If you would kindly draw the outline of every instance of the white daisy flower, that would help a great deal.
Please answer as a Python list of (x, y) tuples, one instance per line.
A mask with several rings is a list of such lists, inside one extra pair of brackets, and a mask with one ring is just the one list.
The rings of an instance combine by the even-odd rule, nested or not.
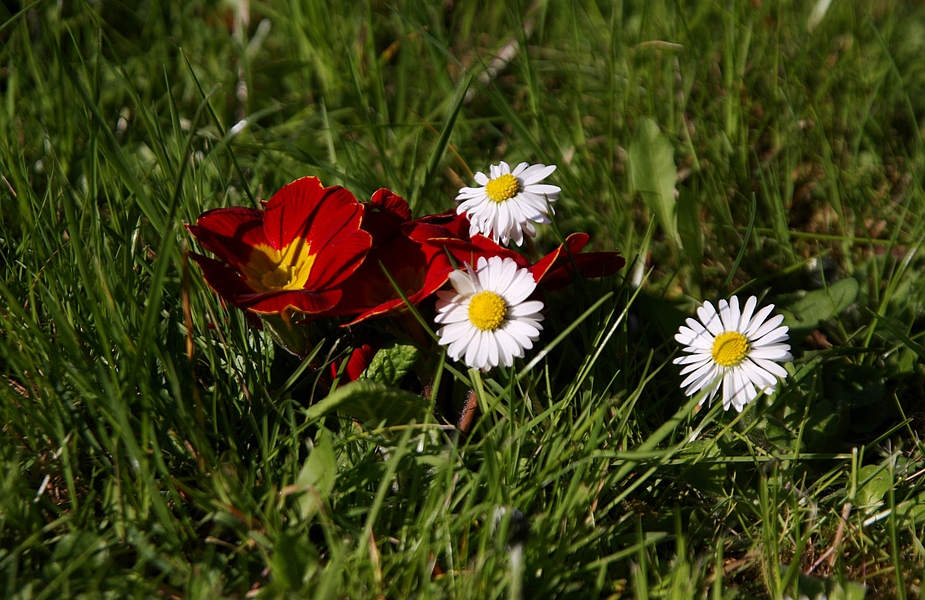
[(532, 238), (536, 233), (533, 223), (551, 223), (546, 214), (555, 213), (549, 203), (556, 201), (561, 190), (558, 186), (539, 183), (556, 169), (555, 165), (529, 165), (525, 162), (521, 163), (512, 171), (507, 163), (502, 161), (498, 166), (490, 165), (490, 178), (479, 171), (475, 176), (475, 181), (483, 187), (464, 187), (460, 189), (456, 201), (463, 201), (457, 208), (457, 214), (466, 213), (470, 223), (470, 235), (481, 234), (492, 237), (493, 241), (507, 246), (512, 239), (517, 245), (522, 245), (524, 233)]
[(689, 397), (702, 389), (710, 390), (708, 398), (711, 404), (721, 384), (723, 389), (723, 406), (726, 411), (732, 406), (739, 412), (760, 393), (770, 394), (775, 391), (778, 379), (787, 377), (787, 371), (777, 363), (791, 361), (788, 326), (780, 326), (784, 317), (780, 315), (767, 319), (773, 308), (771, 304), (755, 313), (758, 298), (748, 297), (741, 313), (738, 300), (735, 296), (728, 302), (719, 300), (719, 314), (709, 301), (697, 310), (700, 321), (688, 318), (675, 337), (688, 354), (675, 359), (673, 363), (685, 365), (680, 375), (688, 375), (680, 385)]
[(495, 366), (512, 367), (514, 357), (524, 357), (524, 349), (530, 349), (540, 334), (543, 317), (539, 312), (545, 306), (539, 301), (526, 301), (536, 288), (536, 283), (529, 269), (518, 267), (513, 259), (494, 256), (487, 259), (480, 257), (474, 270), (467, 264), (468, 271), (459, 270), (452, 272), (449, 277), (454, 290), (438, 292), (436, 323), (445, 325), (437, 331), (440, 344), (448, 346), (448, 355), (455, 360), (462, 360), (470, 367), (486, 371)]

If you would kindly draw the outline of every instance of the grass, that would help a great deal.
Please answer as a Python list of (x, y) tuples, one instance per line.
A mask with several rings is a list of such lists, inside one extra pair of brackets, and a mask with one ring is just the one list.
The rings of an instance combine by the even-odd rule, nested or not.
[[(816, 26), (808, 27), (812, 6), (793, 2), (441, 3), (104, 2), (6, 4), (0, 10), (0, 257), (0, 571), (4, 597), (88, 597), (433, 597), (778, 598), (826, 591), (828, 598), (923, 597), (923, 492), (923, 230), (923, 6), (886, 0), (832, 3)], [(185, 256), (196, 245), (183, 226), (211, 207), (255, 206), (284, 184), (306, 174), (349, 187), (360, 200), (385, 186), (410, 199), (416, 216), (448, 209), (459, 188), (496, 161), (558, 164), (554, 183), (563, 189), (554, 226), (541, 229), (535, 247), (545, 252), (574, 230), (590, 232), (594, 250), (619, 249), (629, 261), (620, 276), (553, 295), (537, 360), (484, 375), (424, 353), (418, 366), (442, 369), (436, 404), (424, 420), (388, 422), (407, 394), (371, 408), (386, 424), (363, 427), (345, 415), (320, 414), (328, 368), (296, 363), (239, 311), (223, 306)], [(796, 357), (778, 394), (738, 414), (697, 407), (679, 390), (673, 333), (697, 303), (734, 294), (758, 294), (785, 312)], [(396, 336), (384, 323), (347, 331), (324, 322), (315, 329), (319, 364), (341, 356), (367, 335)], [(475, 390), (480, 412), (467, 436), (453, 425), (469, 390)], [(662, 193), (649, 193), (639, 161), (649, 161)], [(416, 395), (422, 384), (412, 372), (399, 384)]]

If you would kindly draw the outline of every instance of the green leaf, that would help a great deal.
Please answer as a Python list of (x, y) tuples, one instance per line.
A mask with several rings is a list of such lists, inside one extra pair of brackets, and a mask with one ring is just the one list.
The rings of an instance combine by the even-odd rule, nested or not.
[(841, 405), (837, 406), (828, 400), (823, 400), (814, 404), (807, 415), (806, 424), (804, 432), (804, 440), (809, 450), (822, 452), (832, 449), (842, 441), (847, 430), (849, 419), (846, 409)]
[(861, 507), (874, 507), (880, 504), (888, 491), (889, 491), (893, 484), (892, 480), (889, 476), (888, 469), (881, 465), (867, 465), (858, 470), (858, 481), (860, 485), (855, 496), (855, 504)]
[(351, 416), (367, 426), (375, 426), (383, 423), (387, 426), (406, 424), (413, 419), (419, 421), (425, 419), (429, 413), (429, 403), (423, 397), (377, 382), (366, 379), (352, 382), (339, 388), (323, 400), (310, 407), (307, 412), (308, 419), (314, 419), (335, 412)]
[(273, 579), (288, 590), (301, 590), (308, 570), (314, 571), (317, 567), (317, 551), (307, 539), (307, 534), (300, 535), (295, 533), (281, 532), (276, 541), (270, 567)]
[(632, 185), (641, 195), (646, 205), (655, 215), (664, 232), (676, 246), (680, 244), (677, 222), (677, 203), (675, 197), (675, 187), (678, 177), (677, 169), (674, 158), (674, 150), (668, 139), (663, 135), (654, 121), (643, 117), (637, 125), (636, 132), (628, 152), (629, 171)]
[(397, 386), (402, 380), (417, 360), (419, 356), (419, 352), (414, 346), (392, 343), (378, 351), (364, 373), (362, 378), (390, 385)]
[(337, 468), (336, 458), (330, 432), (322, 426), (314, 437), (310, 453), (302, 467), (297, 480), (297, 485), (306, 490), (298, 499), (297, 504), (302, 518), (306, 519), (320, 509), (324, 499), (328, 497), (333, 490), (336, 482)]
[[(759, 423), (753, 431), (757, 433), (763, 431), (766, 440), (781, 450), (787, 452), (794, 452), (797, 450), (796, 445), (797, 438), (795, 434), (796, 429), (793, 423), (787, 423), (772, 415), (766, 415), (763, 423)], [(793, 413), (797, 415), (800, 413)]]
[(310, 325), (301, 323), (293, 322), (294, 316), (284, 319), (278, 314), (261, 315), (263, 324), (270, 333), (274, 341), (283, 349), (300, 358), (305, 359), (312, 352), (312, 345), (310, 339)]
[(849, 278), (838, 282), (824, 289), (809, 292), (802, 298), (784, 308), (780, 308), (780, 313), (785, 316), (784, 324), (793, 329), (811, 329), (816, 327), (819, 322), (833, 317), (843, 311), (856, 301), (859, 289), (858, 281)]
[(866, 595), (866, 585), (854, 582), (841, 582), (836, 578), (820, 579), (800, 573), (798, 577), (799, 593), (794, 592), (792, 597), (807, 598), (811, 600), (819, 600), (823, 598), (830, 600), (863, 600)]

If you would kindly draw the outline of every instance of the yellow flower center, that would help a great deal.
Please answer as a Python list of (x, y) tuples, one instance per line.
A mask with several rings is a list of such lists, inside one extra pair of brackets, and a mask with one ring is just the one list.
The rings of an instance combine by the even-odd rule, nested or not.
[(486, 194), (489, 200), (498, 203), (508, 200), (518, 194), (521, 190), (521, 185), (519, 180), (511, 174), (504, 174), (488, 182), (485, 187)]
[(747, 338), (741, 333), (734, 331), (728, 331), (716, 336), (712, 349), (712, 356), (714, 361), (721, 366), (728, 367), (734, 366), (740, 363), (746, 356), (750, 348)]
[(253, 247), (249, 263), (242, 268), (248, 284), (255, 292), (264, 293), (281, 290), (296, 290), (304, 288), (308, 280), (316, 255), (311, 253), (309, 244), (303, 238), (298, 238), (279, 251), (269, 246), (260, 244)]
[(482, 331), (493, 331), (499, 328), (503, 323), (508, 310), (504, 299), (499, 295), (490, 291), (483, 291), (476, 294), (470, 299), (468, 311), (468, 317), (470, 322), (477, 328)]

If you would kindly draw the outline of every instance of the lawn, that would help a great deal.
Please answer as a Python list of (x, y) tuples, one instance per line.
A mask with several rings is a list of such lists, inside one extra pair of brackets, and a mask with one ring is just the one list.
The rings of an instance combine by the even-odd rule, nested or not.
[[(38, 0), (0, 4), (0, 596), (11, 598), (824, 598), (925, 598), (925, 257), (925, 144), (925, 4), (893, 0), (433, 2)], [(728, 303), (769, 308), (763, 317), (786, 329), (786, 351), (725, 327), (750, 352), (778, 353), (768, 380), (742, 402), (691, 383), (685, 361), (706, 309)], [(465, 313), (460, 281), (503, 261), (524, 291), (521, 353), (480, 362), (447, 341), (452, 310), (493, 333), (491, 312)], [(545, 165), (542, 209), (521, 244), (467, 229), (477, 218), (453, 215), (463, 188), (491, 203), (502, 166)], [(296, 248), (295, 213), (323, 186), (316, 214), (355, 210), (329, 239), (318, 232), (335, 217), (305, 217), (309, 246)], [(739, 370), (744, 354), (714, 345), (705, 360)], [(219, 226), (234, 230), (231, 243), (210, 237)]]

